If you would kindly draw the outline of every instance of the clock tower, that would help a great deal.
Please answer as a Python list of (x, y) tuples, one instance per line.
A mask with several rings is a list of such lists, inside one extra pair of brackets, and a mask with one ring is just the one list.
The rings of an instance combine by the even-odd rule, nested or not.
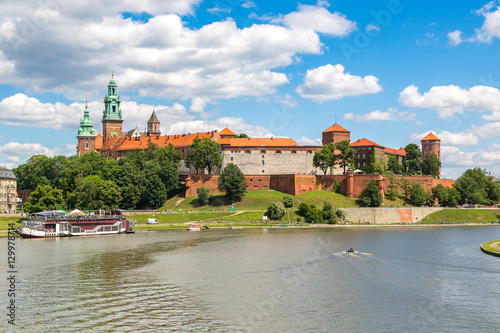
[(112, 74), (112, 77), (108, 85), (108, 92), (104, 99), (104, 108), (102, 120), (103, 130), (103, 141), (104, 145), (108, 139), (112, 137), (122, 137), (122, 125), (123, 121), (120, 107), (120, 103), (121, 103), (119, 94), (117, 92), (117, 87), (116, 83), (114, 79), (114, 74)]

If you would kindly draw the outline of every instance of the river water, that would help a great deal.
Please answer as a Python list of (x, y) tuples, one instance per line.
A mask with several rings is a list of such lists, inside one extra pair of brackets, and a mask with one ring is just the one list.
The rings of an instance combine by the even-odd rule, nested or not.
[[(148, 232), (126, 235), (52, 239), (16, 239), (17, 262), (16, 301), (17, 306), (16, 332), (230, 332), (239, 331), (262, 332), (404, 332), (411, 331), (434, 332), (496, 332), (500, 326), (500, 259), (480, 252), (479, 246), (482, 242), (499, 238), (500, 226), (371, 227), (339, 228), (211, 230), (199, 232), (175, 231)], [(8, 304), (6, 279), (2, 277), (1, 290), (2, 309)], [(351, 246), (362, 253), (348, 254), (343, 251)], [(2, 319), (3, 332), (11, 330), (11, 325)], [(4, 237), (0, 242), (0, 248), (5, 249), (7, 241)], [(2, 259), (1, 268), (6, 271), (6, 258)]]

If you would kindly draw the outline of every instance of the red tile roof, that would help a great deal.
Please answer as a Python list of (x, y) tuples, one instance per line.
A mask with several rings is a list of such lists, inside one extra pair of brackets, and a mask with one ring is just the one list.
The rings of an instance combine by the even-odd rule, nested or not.
[(431, 132), (429, 134), (422, 139), (422, 141), (428, 140), (441, 141), (438, 137)]
[(351, 143), (351, 147), (368, 146), (374, 146), (384, 148), (384, 147), (376, 143), (371, 141), (364, 138), (363, 138), (361, 139), (360, 139)]
[(258, 147), (262, 146), (271, 147), (288, 147), (299, 146), (293, 139), (289, 138), (223, 138), (218, 141), (220, 145), (228, 145), (231, 147)]
[(98, 152), (102, 147), (103, 145), (103, 138), (101, 133), (98, 133), (95, 140), (95, 148)]
[(323, 133), (328, 132), (345, 132), (349, 133), (351, 132), (347, 130), (341, 126), (336, 123), (335, 124), (328, 128), (327, 130), (323, 131)]
[(400, 150), (389, 148), (386, 147), (384, 150), (385, 153), (388, 154), (402, 156), (406, 156), (406, 152), (405, 152), (404, 148), (398, 149)]
[(171, 144), (175, 147), (180, 147), (191, 146), (195, 138), (203, 139), (205, 137), (213, 138), (214, 132), (204, 132), (202, 133), (183, 134), (177, 135), (157, 136), (134, 138), (127, 137), (121, 138), (111, 138), (107, 140), (105, 145), (100, 149), (103, 151), (111, 150), (122, 151), (128, 151), (138, 149), (146, 149), (148, 142), (152, 142), (161, 147)]
[(226, 127), (220, 132), (218, 133), (222, 136), (236, 136), (237, 134), (230, 130), (230, 129)]

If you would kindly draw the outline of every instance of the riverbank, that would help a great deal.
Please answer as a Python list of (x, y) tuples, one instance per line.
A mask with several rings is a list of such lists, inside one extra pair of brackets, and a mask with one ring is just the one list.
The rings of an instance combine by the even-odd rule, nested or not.
[(500, 257), (500, 240), (495, 240), (487, 242), (481, 244), (481, 250), (486, 253), (491, 255), (498, 256)]

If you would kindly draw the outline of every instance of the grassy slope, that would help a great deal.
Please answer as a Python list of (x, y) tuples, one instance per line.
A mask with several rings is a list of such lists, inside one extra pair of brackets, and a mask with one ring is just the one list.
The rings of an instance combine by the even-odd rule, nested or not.
[[(253, 210), (261, 211), (266, 210), (269, 203), (274, 202), (281, 201), (286, 194), (272, 190), (258, 190), (254, 191), (248, 191), (241, 201), (233, 204), (234, 207), (244, 211)], [(331, 203), (335, 206), (351, 207), (355, 206), (355, 200), (351, 199), (339, 194), (327, 191), (317, 191), (302, 194), (292, 197), (294, 201), (294, 207), (298, 207), (301, 202), (305, 202), (309, 204), (314, 204), (321, 208), (324, 200)], [(230, 207), (231, 205), (225, 204), (223, 195), (215, 195), (210, 198), (209, 204), (205, 206), (198, 206), (196, 197), (189, 197), (182, 201), (175, 209), (179, 208), (197, 211), (211, 211), (212, 208), (217, 209)], [(178, 201), (181, 197), (177, 196), (168, 200), (165, 205), (160, 208), (161, 210), (172, 209), (174, 203)]]
[(481, 223), (485, 222), (487, 223), (496, 222), (500, 220), (500, 209), (445, 209), (429, 215), (421, 222), (426, 223), (436, 223), (441, 222), (445, 223), (450, 222), (458, 222)]

